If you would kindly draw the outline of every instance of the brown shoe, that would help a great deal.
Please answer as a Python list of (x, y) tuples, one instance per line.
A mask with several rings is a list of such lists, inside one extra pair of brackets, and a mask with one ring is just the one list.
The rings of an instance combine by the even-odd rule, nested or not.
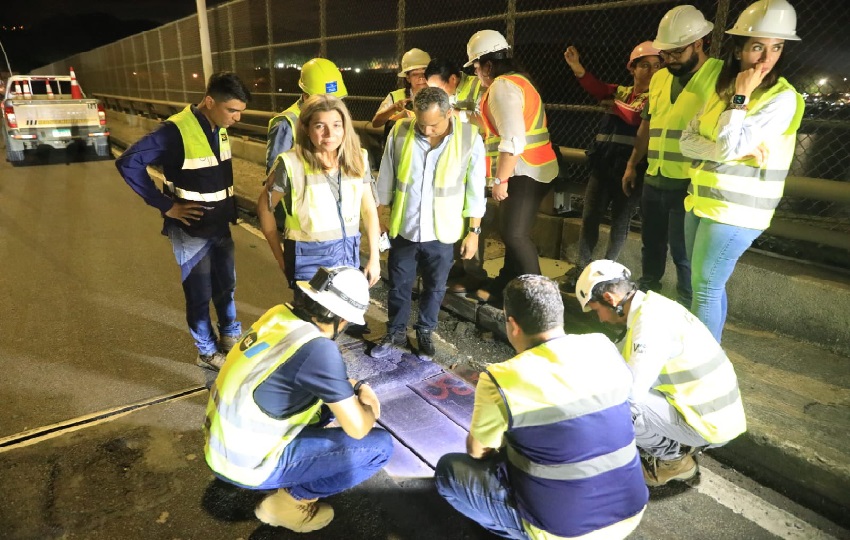
[(285, 489), (280, 489), (265, 498), (255, 510), (255, 514), (259, 520), (271, 526), (284, 527), (295, 532), (302, 533), (318, 530), (325, 527), (332, 521), (334, 514), (333, 508), (328, 503), (320, 503), (317, 499), (305, 500), (297, 500)]
[(207, 355), (199, 354), (196, 359), (196, 365), (209, 370), (219, 371), (226, 361), (226, 354), (220, 351), (216, 351), (215, 353)]
[(652, 487), (656, 487), (664, 485), (671, 481), (686, 481), (695, 477), (699, 469), (698, 464), (692, 455), (687, 454), (679, 458), (671, 460), (661, 460), (651, 457), (641, 459), (644, 479), (647, 486)]

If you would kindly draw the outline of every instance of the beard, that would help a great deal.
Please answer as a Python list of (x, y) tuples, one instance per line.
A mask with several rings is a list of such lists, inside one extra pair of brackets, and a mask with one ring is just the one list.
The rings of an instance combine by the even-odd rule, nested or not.
[(699, 60), (697, 55), (692, 53), (687, 61), (679, 64), (676, 67), (668, 66), (667, 67), (670, 73), (675, 76), (678, 77), (682, 76), (691, 72), (697, 64)]

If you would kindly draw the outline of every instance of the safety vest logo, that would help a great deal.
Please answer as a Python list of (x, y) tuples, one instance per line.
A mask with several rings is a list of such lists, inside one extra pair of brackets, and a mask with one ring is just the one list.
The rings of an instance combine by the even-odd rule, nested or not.
[(256, 343), (258, 335), (257, 332), (251, 332), (245, 336), (240, 340), (239, 345), (240, 350), (244, 352)]
[(228, 139), (227, 133), (223, 132), (221, 134), (221, 142), (226, 142)]

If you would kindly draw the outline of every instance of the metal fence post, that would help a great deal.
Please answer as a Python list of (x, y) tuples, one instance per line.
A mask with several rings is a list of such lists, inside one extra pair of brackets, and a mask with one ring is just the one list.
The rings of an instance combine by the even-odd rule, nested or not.
[(272, 23), (271, 0), (265, 0), (266, 26), (267, 59), (269, 74), (269, 79), (271, 106), (273, 110), (277, 111), (277, 88), (275, 66), (272, 49), (273, 38)]
[(405, 51), (405, 28), (406, 6), (405, 0), (398, 0), (397, 15), (398, 20), (397, 31), (397, 45), (396, 58), (399, 62)]
[(186, 82), (183, 53), (182, 41), (181, 34), (179, 31), (179, 27), (176, 26), (176, 23), (172, 23), (175, 24), (177, 40), (178, 50), (178, 55), (180, 67), (180, 71), (182, 94), (182, 102), (189, 102), (187, 91)]
[(507, 4), (506, 21), (506, 40), (513, 50), (514, 47), (516, 20), (516, 0), (508, 0)]
[(319, 13), (320, 35), (320, 50), (319, 55), (324, 58), (327, 58), (327, 20), (326, 22), (327, 14), (327, 0), (319, 0)]

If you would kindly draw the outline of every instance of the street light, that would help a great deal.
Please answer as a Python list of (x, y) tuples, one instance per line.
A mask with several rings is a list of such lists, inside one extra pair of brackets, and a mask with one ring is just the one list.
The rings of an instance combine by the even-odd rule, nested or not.
[(11, 68), (5, 49), (2, 44), (2, 42), (0, 42), (0, 51), (1, 49), (4, 57), (10, 77), (12, 75), (12, 71)]

